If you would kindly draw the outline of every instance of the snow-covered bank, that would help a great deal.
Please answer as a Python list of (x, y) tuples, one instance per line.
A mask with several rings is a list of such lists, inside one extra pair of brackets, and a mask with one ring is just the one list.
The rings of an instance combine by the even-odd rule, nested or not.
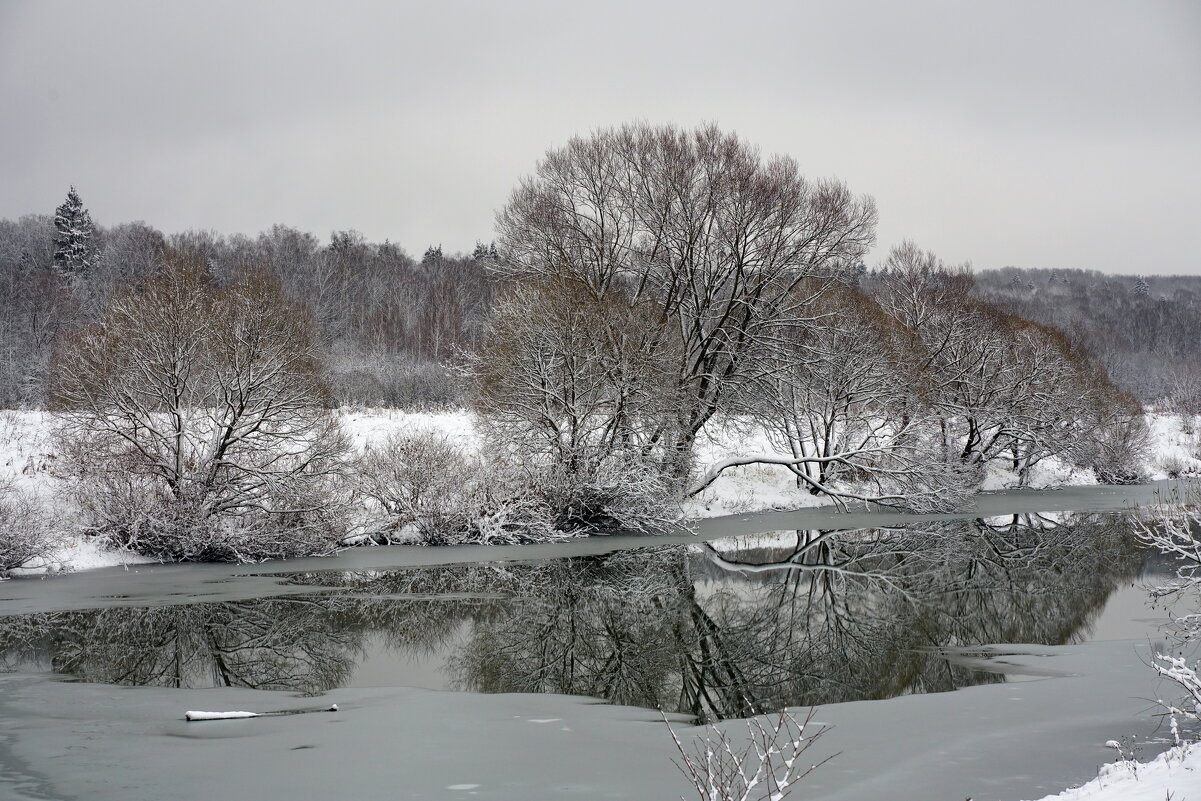
[(1145, 764), (1130, 760), (1122, 760), (1103, 765), (1096, 778), (1078, 787), (1045, 797), (1038, 801), (1166, 801), (1181, 801), (1201, 797), (1201, 744), (1194, 743), (1171, 748)]
[[(52, 417), (43, 411), (0, 411), (0, 480), (36, 494), (44, 506), (55, 511), (68, 533), (76, 522), (73, 510), (63, 500), (62, 469), (51, 443)], [(798, 488), (792, 474), (782, 466), (748, 465), (729, 469), (702, 493), (684, 503), (683, 514), (688, 519), (703, 519), (733, 514), (824, 506), (830, 501)], [(440, 433), (467, 451), (478, 448), (479, 434), (471, 414), (465, 410), (426, 412), (385, 409), (344, 408), (340, 410), (341, 422), (359, 452), (399, 432), (426, 431)], [(1148, 413), (1151, 442), (1144, 470), (1148, 477), (1161, 478), (1201, 471), (1201, 431), (1173, 415)], [(32, 572), (54, 572), (145, 562), (144, 557), (104, 549), (82, 536), (66, 533), (54, 553)], [(772, 449), (764, 434), (743, 426), (714, 425), (698, 440), (697, 466), (701, 471), (731, 454), (770, 453)], [(1036, 488), (1096, 484), (1093, 474), (1050, 459), (1038, 466), (1030, 485)], [(1016, 486), (1016, 476), (992, 468), (982, 489), (995, 490)]]

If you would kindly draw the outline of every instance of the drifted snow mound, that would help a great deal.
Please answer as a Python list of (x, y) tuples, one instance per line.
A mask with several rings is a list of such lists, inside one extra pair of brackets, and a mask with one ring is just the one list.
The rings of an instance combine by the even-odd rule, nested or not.
[(1147, 763), (1124, 760), (1103, 765), (1097, 777), (1082, 786), (1048, 796), (1038, 801), (1163, 801), (1167, 798), (1182, 801), (1189, 799), (1201, 799), (1201, 743), (1192, 743), (1170, 749)]

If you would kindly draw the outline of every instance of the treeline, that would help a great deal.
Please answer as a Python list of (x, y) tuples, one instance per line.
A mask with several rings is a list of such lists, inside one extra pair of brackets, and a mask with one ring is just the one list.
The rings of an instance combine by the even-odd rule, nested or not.
[(39, 408), (45, 406), (45, 378), (52, 343), (57, 335), (95, 317), (115, 291), (161, 271), (168, 262), (199, 265), (219, 284), (229, 283), (249, 270), (266, 270), (278, 280), (287, 298), (312, 310), (327, 357), (336, 403), (381, 406), (447, 405), (461, 403), (461, 389), (445, 365), (458, 352), (472, 347), (493, 300), (495, 282), (487, 267), (496, 260), (496, 249), (480, 244), (471, 255), (447, 255), (436, 245), (415, 260), (392, 242), (372, 243), (355, 231), (335, 231), (325, 243), (310, 233), (279, 225), (255, 237), (194, 231), (169, 236), (139, 221), (106, 228), (91, 224), (74, 191), (57, 215), (29, 215), (15, 221), (0, 219), (0, 408)]
[[(124, 547), (172, 560), (254, 559), (324, 552), (342, 541), (521, 542), (604, 529), (659, 526), (730, 469), (756, 464), (787, 470), (797, 487), (840, 503), (865, 502), (928, 511), (952, 508), (998, 470), (1025, 486), (1042, 466), (1090, 468), (1102, 482), (1139, 481), (1148, 431), (1138, 400), (1115, 385), (1082, 338), (989, 301), (970, 272), (906, 242), (872, 273), (860, 266), (876, 239), (877, 206), (838, 180), (808, 180), (788, 156), (764, 157), (748, 143), (711, 125), (690, 130), (637, 124), (602, 130), (549, 152), (498, 213), (496, 244), (456, 258), (430, 247), (418, 263), (389, 243), (374, 246), (352, 232), (335, 232), (324, 246), (312, 235), (279, 226), (254, 239), (193, 232), (168, 238), (141, 224), (99, 229), (73, 190), (53, 218), (30, 217), (3, 226), (5, 402), (47, 406), (57, 416), (58, 448), (73, 471), (73, 493), (91, 530)], [(468, 451), (422, 432), (407, 432), (356, 454), (330, 407), (342, 404), (459, 404), (473, 410), (478, 449)], [(701, 445), (730, 432), (745, 432), (738, 450), (702, 464)]]
[(1060, 329), (1100, 358), (1115, 384), (1147, 404), (1160, 404), (1178, 412), (1201, 413), (1201, 276), (1106, 275), (1095, 271), (1004, 268), (975, 274), (973, 294), (1034, 321)]
[[(477, 245), (472, 254), (445, 254), (440, 246), (430, 246), (418, 260), (391, 242), (372, 243), (356, 231), (334, 231), (326, 243), (310, 233), (279, 224), (255, 237), (194, 231), (168, 235), (139, 221), (106, 227), (93, 224), (74, 189), (56, 215), (35, 214), (0, 222), (0, 408), (39, 408), (45, 404), (44, 378), (51, 343), (58, 333), (94, 316), (115, 289), (161, 270), (169, 256), (204, 265), (217, 280), (226, 283), (245, 270), (266, 268), (278, 278), (288, 298), (313, 309), (328, 353), (337, 403), (379, 406), (463, 405), (462, 385), (445, 364), (475, 346), (497, 295), (496, 246)], [(1098, 356), (1115, 385), (1146, 403), (1201, 409), (1201, 276), (1106, 275), (1095, 271), (1004, 268), (971, 275), (970, 294), (1028, 319), (1063, 331), (1077, 345)], [(871, 274), (851, 281), (871, 287)]]

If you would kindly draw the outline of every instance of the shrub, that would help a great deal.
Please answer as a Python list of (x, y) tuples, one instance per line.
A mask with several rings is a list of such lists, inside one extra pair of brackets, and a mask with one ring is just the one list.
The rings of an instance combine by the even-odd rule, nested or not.
[(94, 527), (121, 546), (156, 557), (181, 560), (254, 560), (325, 552), (337, 544), (343, 456), (349, 447), (328, 407), (330, 398), (312, 319), (306, 310), (286, 301), (276, 281), (264, 274), (249, 274), (224, 287), (217, 287), (202, 270), (183, 266), (170, 269), (135, 288), (116, 294), (97, 318), (56, 342), (49, 383), (51, 407), (59, 419), (58, 449), (73, 465), (80, 503)]
[(0, 578), (5, 577), (10, 570), (27, 566), (49, 557), (58, 544), (53, 521), (44, 514), (32, 493), (17, 488), (9, 482), (0, 482)]
[(604, 528), (633, 527), (642, 528), (674, 518), (674, 506), (665, 500), (668, 494), (661, 474), (651, 468), (597, 471), (587, 477), (556, 465), (542, 466), (530, 461), (508, 457), (502, 448), (489, 448), (487, 456), (467, 455), (443, 435), (421, 432), (390, 436), (382, 445), (368, 449), (358, 462), (360, 492), (373, 503), (376, 519), (369, 524), (366, 539), (376, 543), (394, 543), (410, 532), (423, 544), (439, 545), (473, 543), (502, 544), (541, 541)]

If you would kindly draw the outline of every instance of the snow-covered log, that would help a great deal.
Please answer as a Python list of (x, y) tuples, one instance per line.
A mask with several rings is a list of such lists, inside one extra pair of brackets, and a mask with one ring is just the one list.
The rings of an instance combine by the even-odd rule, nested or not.
[(338, 711), (337, 703), (327, 707), (290, 710), (282, 710), (263, 712), (239, 711), (211, 712), (194, 710), (185, 712), (185, 720), (191, 722), (217, 720), (240, 719), (301, 714), (320, 712), (333, 712)]

